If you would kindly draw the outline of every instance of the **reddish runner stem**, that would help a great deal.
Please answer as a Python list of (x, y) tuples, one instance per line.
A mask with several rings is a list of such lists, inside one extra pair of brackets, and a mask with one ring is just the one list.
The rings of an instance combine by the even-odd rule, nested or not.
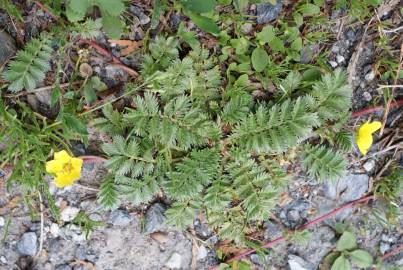
[(38, 1), (35, 1), (35, 3), (38, 7), (44, 11), (56, 21), (58, 21), (59, 18), (51, 12), (50, 12), (48, 8), (46, 8), (43, 4)]
[(384, 254), (381, 258), (382, 262), (383, 261), (388, 258), (392, 256), (396, 255), (401, 252), (403, 251), (403, 244), (402, 244), (393, 250), (389, 252)]
[[(306, 224), (296, 229), (296, 231), (301, 231), (313, 226), (329, 218), (334, 216), (340, 212), (344, 210), (352, 207), (358, 204), (367, 202), (374, 197), (373, 195), (369, 195), (350, 202), (346, 204), (341, 207), (337, 208), (330, 212), (309, 222)], [(244, 258), (244, 257), (253, 253), (256, 252), (256, 249), (250, 249), (226, 261), (226, 262), (230, 262)], [(261, 246), (263, 248), (270, 248), (276, 244), (286, 239), (284, 238), (286, 237), (281, 236)], [(213, 267), (209, 269), (211, 270), (219, 270), (218, 266)]]
[[(357, 117), (372, 113), (378, 111), (385, 109), (384, 108), (384, 106), (380, 105), (378, 106), (372, 107), (363, 109), (352, 113), (352, 117)], [(403, 99), (399, 99), (391, 103), (390, 108), (391, 109), (395, 107), (398, 107), (403, 106)]]

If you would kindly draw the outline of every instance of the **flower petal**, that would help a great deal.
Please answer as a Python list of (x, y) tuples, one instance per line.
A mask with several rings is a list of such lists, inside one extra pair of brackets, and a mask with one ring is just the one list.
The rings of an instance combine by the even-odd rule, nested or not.
[(46, 172), (54, 174), (62, 170), (63, 168), (63, 164), (57, 160), (53, 160), (46, 162)]
[(71, 159), (72, 158), (65, 150), (61, 150), (63, 151), (57, 152), (54, 154), (54, 159), (59, 161), (63, 163), (68, 163)]
[(382, 123), (378, 121), (375, 121), (370, 123), (368, 122), (364, 123), (359, 129), (358, 133), (364, 135), (366, 134), (371, 135), (375, 132), (381, 128), (382, 124)]
[(55, 178), (54, 180), (55, 180), (54, 182), (56, 186), (56, 187), (61, 188), (72, 185), (74, 182), (74, 181), (70, 175), (71, 174), (62, 173), (58, 173)]
[(373, 141), (372, 134), (382, 127), (382, 123), (378, 121), (371, 122), (371, 123), (368, 121), (360, 126), (356, 135), (356, 143), (360, 151), (365, 156), (372, 145)]
[(359, 136), (356, 140), (357, 145), (361, 153), (365, 156), (372, 145), (373, 141), (372, 135), (368, 135), (366, 136)]
[(83, 164), (83, 160), (78, 158), (72, 158), (71, 160), (71, 164), (73, 168), (73, 170), (77, 170), (81, 171), (82, 166)]

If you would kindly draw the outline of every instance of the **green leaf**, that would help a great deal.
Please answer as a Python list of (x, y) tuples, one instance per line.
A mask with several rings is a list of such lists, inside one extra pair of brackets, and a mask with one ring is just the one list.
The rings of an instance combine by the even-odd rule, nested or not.
[(271, 49), (276, 52), (285, 52), (285, 50), (283, 42), (280, 38), (275, 36), (275, 37), (269, 42), (268, 43)]
[(196, 13), (205, 13), (210, 11), (213, 10), (216, 5), (216, 1), (214, 0), (188, 0), (184, 5), (186, 9)]
[(154, 7), (152, 12), (151, 23), (150, 28), (152, 29), (156, 29), (157, 25), (158, 27), (160, 15), (162, 10), (161, 0), (154, 0)]
[(102, 21), (103, 29), (108, 36), (113, 39), (119, 39), (122, 34), (123, 30), (123, 26), (121, 20), (117, 17), (112, 16), (107, 14), (108, 13), (103, 13)]
[(262, 46), (263, 45), (273, 40), (274, 37), (275, 39), (275, 34), (273, 26), (269, 25), (268, 25), (264, 27), (261, 32), (257, 33), (256, 38)]
[(89, 134), (88, 133), (87, 129), (84, 123), (82, 123), (79, 119), (74, 116), (70, 114), (64, 114), (63, 117), (64, 122), (66, 125), (66, 126), (79, 133), (85, 135)]
[(321, 75), (321, 73), (319, 69), (315, 68), (311, 68), (306, 70), (305, 70), (302, 75), (302, 80), (305, 81), (315, 81), (320, 79)]
[(300, 37), (296, 38), (291, 44), (291, 48), (296, 51), (300, 51), (302, 48), (302, 38)]
[(337, 243), (337, 250), (339, 251), (350, 250), (356, 247), (356, 239), (354, 234), (350, 232), (346, 231), (345, 231), (340, 238)]
[(219, 29), (215, 22), (211, 19), (201, 15), (195, 13), (189, 12), (186, 13), (193, 22), (199, 27), (203, 30), (209, 33), (216, 35), (218, 35), (220, 30)]
[(241, 13), (245, 11), (248, 5), (248, 0), (234, 0), (233, 3), (234, 6), (239, 13)]
[(334, 251), (326, 255), (324, 259), (323, 260), (323, 265), (324, 269), (329, 269), (330, 267), (340, 255), (340, 252)]
[(252, 64), (254, 68), (257, 72), (260, 72), (264, 70), (268, 64), (270, 60), (270, 59), (267, 53), (263, 48), (258, 47), (254, 49), (253, 53), (252, 51), (251, 61), (252, 59)]
[(100, 7), (103, 17), (105, 12), (114, 17), (118, 17), (125, 9), (125, 8), (124, 4), (122, 0), (112, 0), (114, 1), (108, 0), (96, 0), (97, 4)]
[(373, 261), (372, 255), (368, 252), (367, 251), (358, 249), (359, 250), (354, 250), (354, 251), (350, 253), (351, 259), (354, 264), (361, 268), (366, 268), (371, 266)]
[(350, 262), (342, 255), (336, 259), (331, 268), (331, 270), (349, 270), (351, 269)]
[(57, 103), (61, 95), (61, 91), (60, 86), (57, 86), (52, 90), (51, 95), (51, 107), (53, 108)]
[(91, 6), (91, 4), (90, 0), (71, 0), (68, 5), (66, 9), (66, 14), (69, 21), (74, 22), (79, 21), (83, 19), (87, 11)]
[(91, 86), (92, 85), (86, 84), (84, 87), (84, 96), (87, 103), (88, 104), (90, 104), (94, 102), (97, 98), (96, 94), (94, 90)]
[(298, 12), (297, 12), (293, 14), (293, 18), (295, 23), (296, 23), (297, 26), (301, 26), (303, 23), (303, 16)]
[(320, 13), (320, 8), (316, 5), (309, 3), (305, 4), (301, 7), (302, 12), (304, 16), (312, 16), (317, 14)]

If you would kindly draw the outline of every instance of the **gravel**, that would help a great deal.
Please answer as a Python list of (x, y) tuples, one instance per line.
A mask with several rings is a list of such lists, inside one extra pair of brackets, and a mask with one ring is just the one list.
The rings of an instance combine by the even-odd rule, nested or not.
[(309, 207), (309, 203), (306, 201), (301, 199), (299, 200), (293, 201), (293, 202), (289, 204), (281, 210), (279, 216), (284, 225), (290, 228), (295, 228), (307, 222), (307, 211)]
[(369, 177), (365, 174), (351, 174), (351, 173), (343, 177), (337, 181), (324, 183), (323, 188), (324, 196), (332, 200), (337, 200), (343, 202), (343, 203), (352, 201), (358, 199), (363, 196), (368, 189)]
[(198, 251), (197, 260), (203, 260), (207, 257), (208, 253), (208, 251), (206, 247), (202, 245), (202, 246), (199, 247)]
[(370, 159), (363, 164), (363, 168), (364, 168), (366, 172), (372, 172), (374, 169), (376, 164), (375, 160), (371, 159)]
[(276, 6), (269, 3), (266, 3), (258, 4), (256, 8), (257, 23), (260, 24), (265, 24), (277, 18), (282, 10), (282, 6), (283, 6), (282, 0), (277, 0)]
[(314, 270), (315, 268), (314, 266), (300, 257), (295, 255), (290, 254), (288, 257), (288, 262), (290, 269), (291, 270)]
[(139, 19), (141, 25), (144, 25), (149, 23), (151, 19), (138, 7), (133, 5), (132, 4), (129, 8), (129, 11)]
[(114, 226), (126, 226), (130, 224), (133, 219), (126, 211), (120, 210), (115, 210), (111, 212), (111, 213), (108, 220), (108, 223)]
[(23, 234), (17, 245), (17, 249), (20, 255), (33, 256), (36, 254), (37, 250), (37, 237), (35, 233), (33, 232), (28, 232)]
[(181, 269), (182, 265), (182, 257), (179, 253), (175, 252), (170, 256), (170, 257), (166, 263), (165, 266), (170, 268), (171, 269)]
[(78, 214), (80, 211), (80, 209), (79, 208), (67, 206), (67, 207), (62, 210), (61, 213), (61, 220), (65, 222), (69, 222), (73, 220)]
[(16, 48), (15, 43), (13, 39), (10, 35), (5, 32), (0, 30), (0, 67), (4, 65), (8, 59), (9, 60), (16, 52)]
[(162, 232), (167, 230), (167, 226), (165, 225), (165, 221), (166, 219), (164, 213), (166, 209), (165, 208), (162, 204), (158, 203), (151, 205), (147, 211), (145, 215), (145, 218), (144, 223), (145, 221), (144, 232), (146, 234), (148, 234), (156, 232)]

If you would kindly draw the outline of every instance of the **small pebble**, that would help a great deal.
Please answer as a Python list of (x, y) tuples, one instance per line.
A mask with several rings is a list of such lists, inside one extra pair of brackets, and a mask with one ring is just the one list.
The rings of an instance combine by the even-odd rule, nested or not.
[(330, 64), (332, 68), (336, 68), (338, 65), (338, 63), (334, 61), (329, 61), (329, 65)]
[(116, 210), (112, 212), (111, 212), (110, 216), (108, 220), (108, 223), (113, 225), (116, 226), (125, 226), (129, 225), (132, 220), (132, 218), (126, 211), (120, 210)]
[(372, 71), (371, 71), (365, 75), (365, 80), (369, 82), (370, 81), (374, 80), (375, 76), (375, 73)]
[(372, 100), (372, 97), (370, 93), (368, 92), (364, 92), (363, 95), (364, 100), (368, 102)]
[(337, 61), (339, 64), (344, 62), (345, 60), (345, 58), (341, 55), (337, 55), (336, 60), (337, 58)]
[(4, 218), (0, 216), (0, 227), (3, 227), (5, 224), (5, 219)]
[(3, 256), (0, 257), (0, 261), (2, 264), (6, 264), (7, 263), (7, 259)]
[(205, 246), (200, 246), (198, 251), (197, 260), (202, 260), (207, 257), (208, 253), (208, 251)]
[(247, 34), (249, 34), (253, 29), (253, 25), (250, 23), (246, 23), (242, 25), (241, 28), (241, 32), (246, 35)]
[(20, 254), (22, 255), (33, 256), (36, 254), (37, 248), (37, 237), (35, 233), (33, 232), (29, 232), (23, 234), (17, 245), (17, 249)]
[(363, 164), (363, 166), (366, 172), (372, 172), (375, 166), (375, 161), (372, 159), (371, 159), (367, 161)]
[(52, 223), (50, 227), (50, 231), (51, 235), (55, 238), (59, 236), (60, 229), (58, 224), (56, 223)]
[(75, 207), (73, 207), (67, 206), (61, 213), (61, 219), (66, 222), (70, 222), (71, 221), (77, 216), (80, 211), (81, 210)]
[(331, 49), (332, 52), (334, 53), (338, 53), (340, 49), (339, 48), (338, 46), (334, 45), (333, 45)]
[(380, 250), (381, 254), (385, 254), (390, 248), (390, 244), (389, 243), (381, 242), (380, 245)]
[(174, 252), (168, 260), (165, 265), (165, 266), (170, 268), (173, 269), (180, 269), (182, 264), (182, 257), (179, 253), (175, 252)]

